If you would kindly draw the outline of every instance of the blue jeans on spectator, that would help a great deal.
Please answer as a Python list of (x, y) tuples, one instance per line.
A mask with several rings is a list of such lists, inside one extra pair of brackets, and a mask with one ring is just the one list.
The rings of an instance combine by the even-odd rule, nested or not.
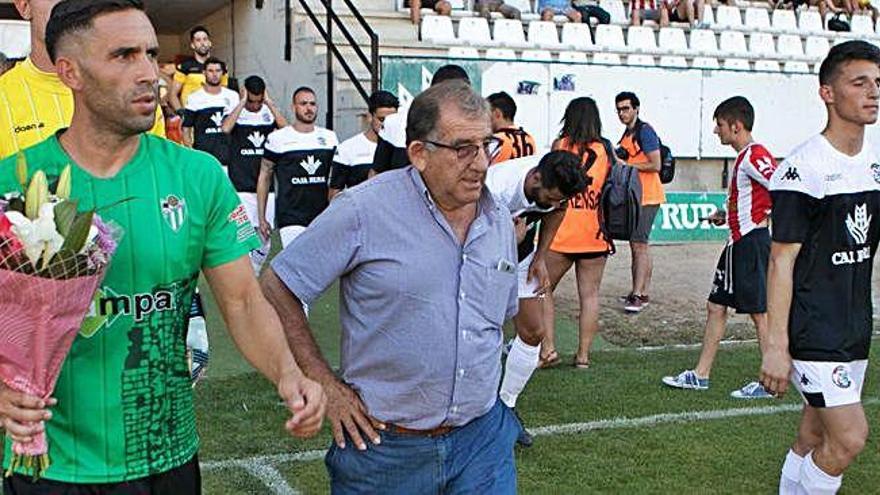
[(333, 443), (324, 459), (331, 481), (331, 494), (336, 495), (359, 494), (484, 494), (503, 495), (516, 493), (516, 469), (514, 457), (514, 446), (521, 427), (510, 409), (498, 400), (488, 413), (445, 435), (434, 437), (417, 436), (380, 432), (381, 444), (377, 446), (368, 443), (367, 451), (358, 451), (348, 439), (345, 449), (340, 449)]
[(597, 24), (610, 24), (610, 14), (602, 8), (596, 5), (582, 5), (580, 6), (573, 6), (574, 9), (581, 13), (582, 17), (582, 22), (589, 23), (589, 18), (597, 18)]

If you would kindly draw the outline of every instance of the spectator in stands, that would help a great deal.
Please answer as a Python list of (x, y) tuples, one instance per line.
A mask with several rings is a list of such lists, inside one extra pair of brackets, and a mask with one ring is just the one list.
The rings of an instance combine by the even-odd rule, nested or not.
[(14, 64), (7, 57), (4, 53), (0, 52), (0, 76), (12, 68)]
[(828, 0), (768, 0), (772, 10), (779, 8), (790, 9), (796, 11), (800, 6), (817, 7), (823, 22), (823, 26), (825, 25), (826, 13), (828, 9)]
[(650, 20), (658, 23), (661, 27), (665, 27), (669, 25), (669, 8), (667, 4), (667, 0), (630, 0), (631, 9), (630, 20), (632, 26), (640, 26), (643, 20)]
[(704, 0), (669, 0), (666, 4), (668, 9), (669, 21), (674, 22), (688, 23), (693, 28), (704, 26), (703, 19), (703, 13), (705, 4)]
[(521, 19), (521, 13), (519, 9), (511, 5), (506, 4), (503, 0), (476, 0), (474, 8), (482, 16), (488, 19), (490, 19), (492, 12), (497, 12), (508, 19)]
[(611, 19), (610, 14), (598, 4), (597, 0), (572, 0), (572, 8), (579, 12), (581, 15), (582, 22), (588, 23), (590, 18), (595, 18), (598, 24), (609, 24)]
[(502, 143), (499, 151), (492, 160), (492, 165), (508, 160), (533, 155), (537, 149), (534, 138), (522, 128), (515, 125), (514, 120), (517, 109), (516, 103), (510, 95), (505, 92), (497, 92), (486, 98), (490, 105), (492, 128), (494, 134)]
[(877, 8), (873, 6), (871, 0), (850, 0), (850, 14), (870, 14), (872, 18), (872, 22), (876, 25), (879, 13)]
[(582, 14), (572, 6), (571, 0), (537, 0), (537, 9), (535, 9), (535, 0), (531, 0), (533, 8), (535, 11), (540, 13), (542, 21), (553, 21), (555, 16), (560, 15), (564, 15), (572, 22), (583, 22)]
[[(202, 26), (196, 26), (190, 31), (191, 47), (193, 51), (193, 56), (181, 62), (177, 67), (169, 96), (169, 102), (174, 111), (181, 112), (185, 106), (189, 95), (194, 92), (200, 90), (205, 82), (204, 65), (207, 60), (212, 57), (212, 44), (208, 30)], [(228, 85), (228, 76), (224, 73), (221, 83), (224, 87)]]
[(615, 102), (619, 120), (627, 127), (618, 145), (617, 154), (625, 163), (638, 169), (642, 190), (642, 206), (637, 227), (630, 238), (630, 244), (632, 259), (632, 290), (625, 298), (625, 311), (638, 314), (649, 302), (648, 292), (652, 274), (652, 261), (649, 250), (649, 239), (654, 220), (661, 204), (665, 202), (665, 194), (659, 175), (661, 167), (660, 141), (654, 129), (648, 124), (639, 119), (640, 101), (633, 92), (622, 92), (616, 96)]
[(451, 3), (447, 0), (407, 0), (403, 6), (410, 8), (411, 19), (413, 24), (420, 25), (421, 15), (421, 9), (425, 8), (433, 10), (436, 14), (449, 16), (451, 15), (452, 7)]

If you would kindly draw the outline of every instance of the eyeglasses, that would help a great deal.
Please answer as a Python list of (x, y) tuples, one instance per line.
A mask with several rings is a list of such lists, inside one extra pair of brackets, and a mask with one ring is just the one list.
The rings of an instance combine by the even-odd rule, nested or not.
[(490, 161), (496, 156), (501, 146), (501, 142), (499, 138), (492, 137), (479, 144), (468, 143), (456, 146), (429, 140), (424, 140), (425, 143), (441, 148), (452, 150), (456, 153), (457, 159), (461, 162), (471, 163), (476, 158), (481, 148)]
[(620, 107), (616, 108), (617, 113), (621, 113), (623, 112), (632, 110), (634, 108), (628, 107)]

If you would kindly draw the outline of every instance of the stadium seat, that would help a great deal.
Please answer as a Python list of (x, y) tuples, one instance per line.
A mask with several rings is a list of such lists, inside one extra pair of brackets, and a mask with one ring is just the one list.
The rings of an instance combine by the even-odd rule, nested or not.
[(823, 60), (827, 55), (830, 49), (830, 44), (828, 38), (817, 36), (811, 36), (806, 39), (805, 53), (808, 58), (817, 61)]
[(775, 60), (758, 60), (755, 63), (754, 71), (759, 71), (778, 72), (781, 70), (779, 62)]
[(793, 10), (775, 9), (772, 14), (772, 31), (780, 33), (796, 33), (798, 30), (797, 23), (797, 19)]
[(479, 52), (477, 48), (472, 47), (458, 46), (454, 46), (449, 48), (448, 53), (448, 57), (451, 58), (467, 59), (480, 58)]
[(559, 53), (559, 62), (565, 62), (588, 63), (589, 59), (586, 53), (574, 51), (563, 51)]
[(687, 60), (684, 56), (676, 55), (664, 55), (660, 57), (658, 65), (662, 67), (671, 68), (688, 68)]
[(548, 50), (524, 50), (521, 55), (521, 60), (533, 61), (550, 62), (553, 60), (552, 53)]
[(786, 61), (783, 67), (783, 72), (790, 73), (809, 73), (810, 69), (807, 63), (802, 61)]
[(485, 54), (485, 58), (489, 59), (508, 60), (516, 60), (517, 58), (515, 50), (504, 48), (489, 48)]
[(809, 10), (802, 10), (799, 15), (799, 20), (798, 27), (799, 31), (806, 33), (824, 33), (823, 23), (821, 17), (817, 11)]
[(593, 54), (592, 63), (596, 64), (611, 65), (621, 65), (621, 60), (620, 56), (616, 53), (609, 53), (602, 52)]
[(774, 43), (773, 36), (768, 33), (756, 32), (752, 32), (749, 38), (748, 50), (752, 54), (762, 56), (776, 57), (776, 50)]
[(569, 22), (562, 25), (562, 44), (572, 49), (589, 50), (594, 50), (594, 45), (589, 25), (581, 23), (573, 23)]
[(796, 35), (785, 34), (779, 36), (777, 40), (777, 53), (785, 58), (789, 58), (804, 59), (804, 50), (800, 36)]
[(734, 57), (748, 57), (749, 53), (743, 33), (738, 31), (723, 31), (720, 36), (719, 41), (719, 48), (722, 54)]
[(628, 19), (624, 5), (622, 0), (599, 0), (599, 6), (606, 10), (609, 14), (611, 18), (611, 22), (615, 24), (620, 24), (624, 25), (628, 24)]
[(709, 1), (704, 4), (703, 15), (703, 22), (708, 25), (712, 25), (715, 24), (715, 19), (714, 12), (711, 6)]
[(751, 68), (748, 60), (737, 58), (729, 58), (724, 60), (723, 65), (723, 69), (734, 70), (738, 70), (747, 71), (751, 70)]
[(3, 47), (4, 54), (8, 57), (13, 58), (24, 57), (28, 55), (30, 51), (30, 26), (28, 22), (13, 20), (0, 20), (0, 47)]
[(609, 25), (600, 25), (596, 27), (595, 36), (595, 46), (616, 51), (627, 51), (627, 50), (622, 29), (619, 25), (607, 24)]
[(632, 26), (628, 28), (626, 38), (627, 36), (626, 45), (632, 51), (642, 53), (656, 53), (658, 50), (656, 41), (654, 35), (654, 29), (644, 26)]
[(533, 46), (551, 48), (559, 48), (560, 44), (558, 31), (554, 22), (544, 21), (533, 21), (528, 24), (528, 42)]
[(453, 44), (457, 42), (453, 27), (452, 19), (448, 16), (434, 15), (429, 15), (422, 18), (421, 31), (422, 40), (429, 41), (440, 44)]
[(695, 57), (692, 62), (691, 67), (695, 69), (712, 69), (712, 70), (720, 68), (719, 63), (717, 58), (713, 57)]
[(720, 5), (717, 9), (715, 15), (715, 26), (734, 29), (738, 29), (742, 28), (742, 18), (740, 14), (740, 10), (738, 7), (725, 5)]
[(458, 38), (460, 43), (465, 43), (473, 45), (480, 45), (484, 46), (496, 44), (491, 37), (487, 20), (482, 17), (470, 17), (459, 20), (458, 33)]
[(494, 21), (493, 40), (501, 45), (511, 47), (526, 47), (531, 46), (527, 43), (522, 23), (516, 19), (499, 19)]
[(695, 29), (690, 31), (690, 48), (691, 52), (709, 56), (715, 56), (718, 52), (718, 47), (714, 32), (710, 30), (699, 29)]
[(688, 49), (686, 38), (683, 29), (679, 28), (662, 28), (659, 33), (658, 38), (660, 50), (667, 53), (686, 53)]
[(532, 8), (529, 0), (505, 0), (504, 3), (519, 9), (522, 14), (527, 14), (532, 13)]
[(745, 26), (751, 29), (762, 31), (769, 31), (771, 27), (770, 18), (767, 9), (759, 7), (748, 7), (745, 12)]
[(853, 15), (850, 23), (851, 29), (851, 33), (855, 35), (868, 35), (873, 36), (875, 35), (874, 26), (870, 16), (864, 15)]
[(653, 55), (643, 54), (632, 54), (627, 56), (626, 63), (627, 65), (644, 66), (655, 66), (656, 64)]

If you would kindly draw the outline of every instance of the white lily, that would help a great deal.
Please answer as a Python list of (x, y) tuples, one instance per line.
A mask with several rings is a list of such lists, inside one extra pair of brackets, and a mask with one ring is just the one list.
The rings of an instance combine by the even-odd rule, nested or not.
[(57, 232), (54, 219), (54, 203), (45, 203), (40, 207), (37, 219), (31, 220), (19, 212), (11, 211), (5, 213), (12, 226), (11, 230), (18, 238), (24, 247), (25, 253), (35, 268), (42, 256), (46, 264), (61, 248), (65, 239)]

